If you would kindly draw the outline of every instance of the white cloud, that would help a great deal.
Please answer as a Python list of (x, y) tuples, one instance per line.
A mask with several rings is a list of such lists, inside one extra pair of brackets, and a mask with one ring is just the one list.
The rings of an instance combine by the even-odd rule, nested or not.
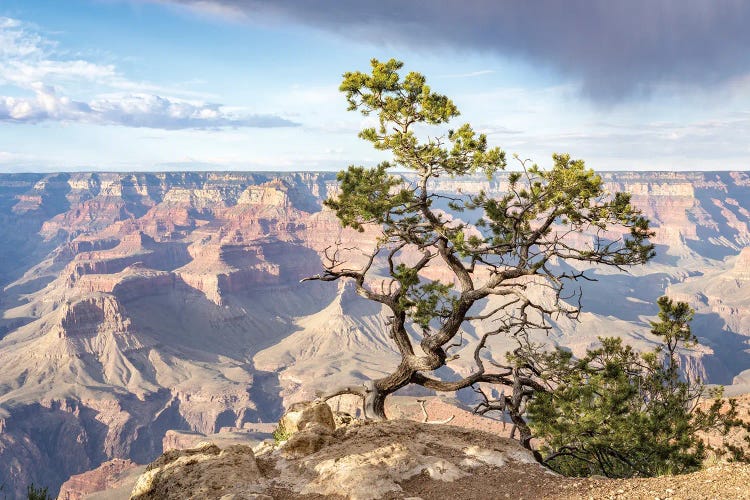
[(0, 95), (0, 121), (23, 123), (36, 123), (44, 121), (59, 121), (167, 129), (241, 127), (274, 127), (295, 125), (291, 122), (273, 115), (254, 115), (234, 116), (224, 111), (220, 105), (195, 103), (147, 94), (135, 94), (111, 95), (86, 102), (76, 101), (64, 96), (58, 95), (54, 88), (40, 84), (33, 84), (35, 94), (34, 98), (20, 98)]
[[(145, 82), (134, 82), (121, 75), (114, 64), (100, 64), (82, 59), (66, 59), (56, 51), (56, 43), (41, 36), (30, 26), (16, 19), (0, 17), (0, 83), (15, 88), (14, 95), (0, 95), (0, 122), (19, 123), (37, 123), (47, 121), (56, 121), (164, 129), (168, 130), (196, 128), (259, 127), (263, 128), (297, 126), (292, 120), (270, 114), (241, 113), (221, 104), (185, 99), (168, 95), (170, 91), (182, 96), (201, 97), (200, 93), (182, 89), (177, 90)], [(126, 93), (99, 93), (96, 97), (78, 100), (69, 95), (68, 89), (87, 85), (107, 89), (127, 90)]]
[(198, 0), (187, 5), (183, 6), (199, 15), (208, 15), (217, 17), (226, 20), (235, 22), (247, 20), (247, 15), (241, 8), (231, 5), (227, 5), (206, 0)]
[(0, 77), (3, 81), (23, 87), (27, 87), (36, 82), (51, 81), (60, 81), (65, 82), (81, 80), (98, 81), (117, 78), (114, 65), (98, 65), (84, 60), (58, 61), (46, 59), (29, 59), (25, 60), (13, 59), (0, 61)]
[(15, 19), (4, 17), (0, 17), (0, 58), (27, 57), (40, 54), (52, 44), (44, 39), (39, 35), (25, 29), (20, 21)]

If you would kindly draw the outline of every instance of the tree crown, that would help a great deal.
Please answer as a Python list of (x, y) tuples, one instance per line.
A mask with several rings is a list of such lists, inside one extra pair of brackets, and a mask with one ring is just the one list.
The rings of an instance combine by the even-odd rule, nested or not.
[[(385, 62), (372, 59), (370, 72), (346, 72), (341, 86), (350, 110), (377, 116), (377, 126), (363, 129), (360, 135), (377, 149), (391, 152), (392, 158), (373, 167), (353, 165), (338, 174), (340, 191), (325, 202), (346, 228), (378, 230), (379, 235), (371, 249), (331, 247), (325, 251), (324, 272), (311, 278), (326, 281), (353, 279), (358, 295), (381, 304), (388, 316), (388, 333), (402, 357), (396, 371), (369, 384), (367, 390), (343, 389), (376, 400), (373, 407), (377, 417), (384, 417), (382, 398), (407, 384), (417, 384), (439, 391), (453, 391), (483, 383), (511, 385), (517, 393), (512, 402), (518, 414), (530, 392), (545, 389), (533, 367), (522, 364), (503, 364), (492, 356), (490, 340), (499, 335), (520, 339), (532, 329), (551, 329), (548, 319), (557, 314), (576, 319), (580, 310), (580, 292), (565, 285), (587, 277), (585, 269), (595, 266), (625, 267), (645, 263), (654, 255), (648, 220), (631, 203), (628, 193), (609, 194), (601, 177), (568, 154), (554, 154), (549, 170), (519, 159), (517, 169), (498, 175), (507, 168), (506, 154), (499, 147), (489, 147), (486, 134), (478, 133), (467, 123), (448, 130), (446, 125), (460, 113), (451, 99), (430, 89), (421, 73), (400, 74), (404, 64), (392, 59)], [(449, 350), (468, 348), (473, 343), (474, 371), (460, 380), (442, 381), (434, 371), (459, 356), (449, 354)], [(459, 180), (468, 176), (484, 176), (488, 189), (470, 193), (441, 191), (435, 180), (443, 176)], [(440, 279), (428, 277), (437, 269)]]

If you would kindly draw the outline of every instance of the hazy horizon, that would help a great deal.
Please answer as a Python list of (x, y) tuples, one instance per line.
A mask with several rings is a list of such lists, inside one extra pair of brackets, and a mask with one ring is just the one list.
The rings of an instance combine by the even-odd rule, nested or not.
[[(136, 174), (144, 174), (207, 173), (252, 174), (321, 174), (325, 173), (332, 174), (338, 173), (342, 169), (276, 170), (261, 169), (253, 170), (213, 169), (174, 169), (172, 170), (49, 170), (45, 171), (39, 170), (0, 171), (0, 175), (41, 175), (64, 174), (117, 174), (121, 175)], [(750, 173), (750, 168), (746, 169), (718, 170), (703, 170), (699, 169), (689, 170), (650, 169), (638, 170), (617, 170), (595, 169), (596, 173), (609, 173), (613, 174), (634, 173), (642, 174), (665, 173), (695, 174), (724, 173)], [(470, 178), (483, 178), (484, 174), (480, 173), (464, 177)], [(513, 168), (509, 168), (504, 171), (500, 171), (495, 175), (501, 175), (515, 170)], [(410, 173), (404, 170), (393, 170), (392, 173)]]

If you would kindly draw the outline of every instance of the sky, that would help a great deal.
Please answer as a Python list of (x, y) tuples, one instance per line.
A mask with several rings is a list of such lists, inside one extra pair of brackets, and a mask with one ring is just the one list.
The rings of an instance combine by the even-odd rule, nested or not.
[(344, 71), (368, 71), (370, 58), (402, 60), (406, 71), (423, 72), (432, 89), (450, 96), (462, 113), (450, 126), (468, 122), (508, 153), (548, 166), (552, 153), (568, 153), (598, 170), (750, 170), (750, 29), (750, 2), (739, 0), (460, 0), (337, 0), (0, 0), (0, 172), (122, 170), (340, 170), (350, 164), (372, 165), (386, 157), (356, 136), (372, 119), (346, 110), (346, 101), (337, 89)]

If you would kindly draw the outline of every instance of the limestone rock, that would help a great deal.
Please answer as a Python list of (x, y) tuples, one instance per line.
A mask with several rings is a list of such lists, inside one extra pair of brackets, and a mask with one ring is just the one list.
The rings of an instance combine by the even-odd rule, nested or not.
[(313, 422), (305, 425), (303, 429), (293, 434), (286, 442), (281, 450), (282, 455), (287, 458), (300, 458), (309, 455), (318, 451), (329, 444), (334, 440), (333, 431), (328, 427), (317, 422)]
[(251, 448), (243, 445), (234, 445), (222, 450), (212, 443), (205, 443), (198, 447), (188, 450), (173, 450), (164, 454), (151, 464), (137, 482), (131, 495), (131, 500), (146, 500), (246, 498), (242, 493), (258, 492), (262, 477)]
[(749, 246), (742, 249), (742, 250), (735, 261), (733, 269), (734, 273), (738, 278), (746, 280), (750, 280), (750, 246)]
[(335, 430), (336, 424), (332, 410), (325, 402), (300, 402), (291, 405), (279, 421), (279, 429), (288, 436), (305, 429), (305, 427), (313, 423), (317, 424), (331, 431)]
[(172, 450), (180, 450), (193, 448), (203, 441), (211, 442), (223, 449), (231, 445), (240, 444), (254, 447), (261, 443), (266, 439), (270, 439), (270, 434), (254, 432), (246, 429), (226, 428), (221, 428), (219, 433), (205, 434), (196, 432), (175, 430), (168, 430), (164, 436), (162, 443), (162, 447), (165, 452)]
[[(465, 498), (460, 492), (478, 469), (483, 471), (483, 480), (489, 476), (488, 471), (501, 477), (512, 467), (525, 466), (529, 477), (543, 476), (547, 474), (543, 468), (534, 462), (531, 454), (514, 441), (483, 432), (436, 424), (426, 424), (403, 420), (358, 425), (341, 428), (334, 433), (332, 441), (316, 452), (298, 459), (281, 462), (277, 466), (281, 471), (280, 479), (290, 481), (290, 486), (298, 493), (326, 496), (343, 495), (352, 500), (371, 500), (379, 498), (400, 498), (418, 496), (425, 498)], [(428, 487), (440, 491), (440, 495), (426, 495), (422, 490)]]
[(336, 428), (349, 426), (353, 424), (356, 420), (354, 416), (347, 412), (337, 411), (333, 413), (335, 422)]
[[(265, 454), (257, 462), (251, 451), (242, 445), (221, 450), (210, 442), (191, 450), (169, 451), (151, 464), (137, 482), (131, 498), (135, 500), (153, 499), (200, 498), (223, 500), (282, 498), (287, 499), (310, 495), (314, 498), (344, 497), (353, 500), (372, 500), (380, 498), (486, 498), (496, 491), (482, 486), (486, 480), (493, 486), (508, 483), (508, 477), (539, 487), (539, 491), (555, 491), (546, 484), (561, 479), (533, 461), (532, 455), (515, 441), (479, 431), (443, 425), (400, 420), (341, 427), (335, 431), (317, 422), (308, 423), (288, 440), (280, 451)], [(483, 497), (475, 495), (483, 490)]]

